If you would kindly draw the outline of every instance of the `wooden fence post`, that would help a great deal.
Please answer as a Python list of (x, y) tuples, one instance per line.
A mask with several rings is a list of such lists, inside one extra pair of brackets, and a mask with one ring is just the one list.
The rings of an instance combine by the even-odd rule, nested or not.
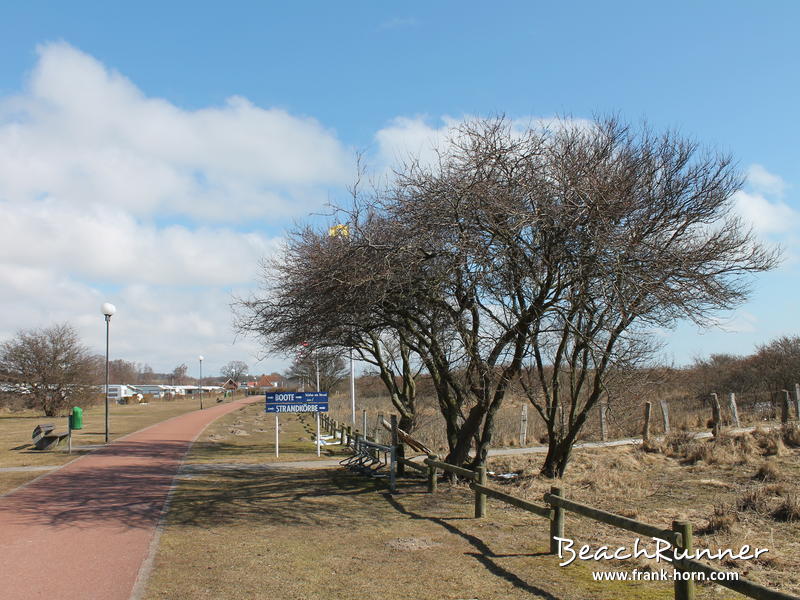
[(528, 407), (527, 403), (523, 405), (521, 415), (519, 437), (519, 444), (522, 448), (527, 444), (527, 433), (528, 411)]
[[(555, 539), (556, 537), (563, 538), (564, 536), (564, 511), (562, 507), (557, 505), (551, 505), (553, 510), (553, 517), (550, 523), (550, 554), (558, 554), (559, 542)], [(551, 487), (550, 494), (554, 496), (562, 496), (562, 490), (558, 487)]]
[(732, 417), (733, 425), (737, 428), (741, 427), (735, 395), (732, 391), (729, 395), (729, 407)]
[(671, 429), (670, 430), (669, 411), (668, 402), (665, 398), (660, 400), (660, 405), (662, 413), (663, 425), (664, 433), (666, 434), (670, 433)]
[[(480, 492), (476, 488), (475, 493), (475, 518), (483, 518), (486, 514), (486, 509), (487, 497), (484, 493)], [(486, 469), (485, 465), (479, 465), (475, 470), (477, 475), (476, 480), (477, 483), (484, 486), (486, 485)]]
[(643, 433), (642, 435), (644, 443), (650, 440), (650, 423), (652, 404), (650, 401), (646, 401), (644, 408), (644, 417)]
[(368, 435), (368, 429), (367, 410), (363, 408), (362, 413), (362, 428), (363, 434), (366, 438)]
[(397, 465), (397, 476), (405, 476), (405, 466), (400, 459), (404, 456), (404, 448), (402, 443), (400, 442), (398, 430), (398, 419), (396, 414), (391, 414), (390, 419), (391, 427), (392, 431), (391, 436), (391, 445), (396, 449)]
[[(436, 467), (429, 465), (428, 468), (428, 493), (434, 493), (438, 491), (438, 476)], [(432, 460), (437, 461), (439, 458), (436, 454), (428, 456)]]
[[(684, 581), (683, 576), (684, 573), (692, 573), (680, 567), (680, 562), (676, 561), (675, 565), (676, 569), (674, 584), (674, 596), (676, 600), (694, 600), (695, 596), (694, 582), (690, 577)], [(693, 548), (692, 524), (688, 522), (674, 521), (672, 525), (672, 530), (680, 535), (676, 545), (677, 549), (692, 552)]]
[(783, 400), (781, 410), (781, 423), (785, 425), (789, 422), (790, 402), (790, 392), (787, 390), (782, 390), (783, 394)]
[(606, 415), (607, 407), (606, 402), (601, 402), (599, 407), (600, 415), (600, 425), (601, 441), (607, 441)]
[(795, 401), (794, 399), (795, 407), (795, 418), (800, 420), (800, 383), (795, 383)]
[(712, 433), (715, 438), (718, 437), (722, 430), (721, 415), (721, 409), (717, 394), (712, 392), (711, 397), (712, 419), (713, 422)]

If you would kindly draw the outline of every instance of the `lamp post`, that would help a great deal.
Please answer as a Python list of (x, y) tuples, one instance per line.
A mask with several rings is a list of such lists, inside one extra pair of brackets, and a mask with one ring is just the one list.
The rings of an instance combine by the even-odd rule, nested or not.
[(115, 306), (112, 304), (107, 302), (102, 304), (101, 309), (103, 316), (104, 314), (106, 325), (106, 351), (105, 374), (105, 443), (109, 443), (109, 333), (111, 317), (115, 314), (116, 310)]
[(199, 384), (200, 402), (200, 409), (203, 410), (203, 398), (202, 375), (202, 365), (204, 357), (201, 354), (199, 357), (198, 355), (199, 363), (200, 385)]
[(355, 427), (356, 420), (355, 405), (355, 371), (353, 354), (353, 350), (354, 349), (350, 348), (349, 356), (350, 362), (350, 391), (351, 399), (352, 421), (353, 427)]

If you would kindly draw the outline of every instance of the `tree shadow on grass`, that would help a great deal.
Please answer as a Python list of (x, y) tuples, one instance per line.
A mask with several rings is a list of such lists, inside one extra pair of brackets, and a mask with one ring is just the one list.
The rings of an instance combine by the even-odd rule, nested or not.
[[(352, 527), (353, 523), (377, 520), (374, 507), (383, 503), (379, 496), (369, 494), (380, 486), (377, 482), (363, 481), (334, 469), (271, 469), (263, 464), (251, 467), (210, 469), (180, 476), (171, 500), (169, 522), (186, 526), (211, 527), (228, 524)], [(107, 447), (93, 456), (103, 454), (107, 460), (93, 462), (80, 469), (61, 469), (0, 500), (0, 520), (82, 528), (112, 525), (129, 528), (152, 527), (158, 522), (187, 444), (176, 442), (158, 444), (159, 450), (151, 444), (129, 444)], [(342, 502), (342, 497), (364, 497), (359, 502)], [(148, 461), (129, 460), (132, 456), (149, 457)]]
[(426, 520), (438, 524), (449, 532), (462, 538), (475, 548), (478, 552), (465, 554), (476, 559), (490, 572), (497, 577), (504, 579), (517, 588), (525, 591), (537, 597), (549, 600), (559, 600), (557, 597), (546, 591), (527, 582), (514, 573), (497, 563), (494, 559), (510, 557), (525, 556), (533, 557), (547, 555), (543, 553), (502, 555), (497, 554), (482, 540), (476, 536), (460, 529), (449, 521), (461, 520), (465, 517), (451, 518), (446, 518), (427, 516), (409, 510), (399, 502), (397, 498), (387, 492), (383, 496), (389, 504), (399, 512), (415, 519)]
[[(262, 526), (296, 526), (344, 528), (378, 519), (375, 508), (381, 501), (372, 494), (378, 484), (343, 476), (340, 470), (327, 468), (291, 470), (285, 467), (270, 469), (267, 464), (262, 467), (227, 469), (185, 477), (172, 498), (169, 519), (169, 525), (212, 527), (223, 525), (250, 524)], [(361, 497), (358, 501), (342, 502), (343, 498)]]

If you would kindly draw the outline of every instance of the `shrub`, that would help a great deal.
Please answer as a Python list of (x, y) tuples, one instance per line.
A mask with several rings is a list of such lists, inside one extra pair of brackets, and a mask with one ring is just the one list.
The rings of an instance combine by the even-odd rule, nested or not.
[(763, 463), (755, 474), (754, 479), (766, 482), (773, 482), (778, 481), (781, 477), (780, 471), (775, 461), (769, 460)]
[(796, 424), (788, 424), (783, 426), (781, 431), (782, 435), (783, 443), (787, 446), (796, 448), (800, 446), (800, 425)]
[(723, 504), (719, 504), (714, 507), (714, 511), (709, 520), (705, 528), (697, 532), (700, 534), (711, 534), (719, 532), (729, 532), (738, 520), (738, 515), (727, 506)]
[(797, 495), (791, 494), (786, 494), (781, 503), (772, 513), (772, 518), (778, 521), (788, 522), (800, 520), (800, 502)]
[(740, 511), (749, 511), (763, 514), (767, 512), (768, 506), (768, 499), (769, 495), (765, 487), (761, 486), (747, 491), (741, 495), (736, 500), (736, 509)]

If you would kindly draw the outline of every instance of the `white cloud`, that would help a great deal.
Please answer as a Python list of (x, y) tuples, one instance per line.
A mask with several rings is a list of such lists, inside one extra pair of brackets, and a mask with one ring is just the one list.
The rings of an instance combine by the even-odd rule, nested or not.
[(709, 317), (706, 322), (706, 329), (698, 329), (698, 333), (702, 335), (708, 330), (713, 329), (717, 329), (727, 333), (752, 333), (757, 331), (758, 318), (754, 315), (744, 310), (740, 310), (726, 316)]
[(313, 119), (292, 115), (284, 110), (258, 107), (241, 97), (232, 97), (222, 106), (189, 111), (147, 95), (124, 76), (64, 43), (43, 45), (25, 90), (0, 102), (0, 341), (19, 330), (67, 321), (76, 327), (87, 345), (101, 353), (105, 326), (98, 306), (107, 299), (119, 307), (112, 323), (112, 356), (149, 364), (162, 371), (205, 354), (209, 374), (231, 359), (243, 359), (260, 372), (280, 368), (280, 357), (255, 367), (258, 346), (250, 340), (235, 341), (229, 304), (234, 289), (245, 295), (256, 279), (259, 259), (272, 254), (280, 241), (278, 234), (243, 230), (242, 223), (277, 225), (319, 209), (327, 197), (326, 188), (347, 183), (353, 171), (348, 151), (333, 134)]
[(751, 164), (746, 171), (747, 181), (753, 189), (760, 193), (781, 197), (783, 196), (787, 186), (786, 182), (779, 176), (768, 171), (761, 165), (756, 164)]
[(798, 213), (794, 208), (781, 201), (771, 201), (761, 194), (748, 192), (739, 190), (734, 196), (734, 205), (736, 210), (745, 222), (751, 225), (760, 234), (765, 235), (789, 233), (796, 229), (800, 220)]
[(155, 212), (234, 221), (259, 216), (293, 216), (317, 207), (324, 201), (323, 186), (344, 184), (353, 173), (347, 151), (331, 132), (312, 119), (294, 116), (281, 109), (263, 109), (240, 97), (230, 97), (224, 106), (188, 111), (158, 98), (149, 98), (129, 80), (71, 46), (61, 43), (39, 47), (39, 59), (24, 94), (5, 100), (0, 107), (0, 199), (29, 200), (49, 196), (78, 205), (102, 202), (143, 216)]
[(272, 253), (278, 241), (257, 233), (241, 233), (229, 229), (206, 226), (192, 229), (178, 225), (162, 227), (140, 223), (128, 213), (95, 205), (81, 209), (54, 201), (23, 204), (0, 203), (0, 222), (4, 223), (4, 231), (0, 239), (0, 254), (5, 262), (30, 268), (57, 268), (80, 279), (117, 284), (139, 283), (185, 285), (227, 285), (253, 281), (259, 257)]
[[(474, 119), (470, 114), (459, 118), (445, 116), (440, 118), (438, 124), (424, 116), (410, 117), (397, 117), (376, 133), (375, 138), (378, 145), (378, 157), (383, 166), (390, 167), (400, 164), (412, 157), (424, 165), (433, 165), (436, 160), (436, 148), (442, 148), (456, 133), (456, 129), (461, 125)], [(521, 134), (529, 129), (552, 129), (565, 126), (587, 128), (592, 126), (592, 120), (573, 118), (569, 119), (524, 117), (508, 120), (512, 134)]]

